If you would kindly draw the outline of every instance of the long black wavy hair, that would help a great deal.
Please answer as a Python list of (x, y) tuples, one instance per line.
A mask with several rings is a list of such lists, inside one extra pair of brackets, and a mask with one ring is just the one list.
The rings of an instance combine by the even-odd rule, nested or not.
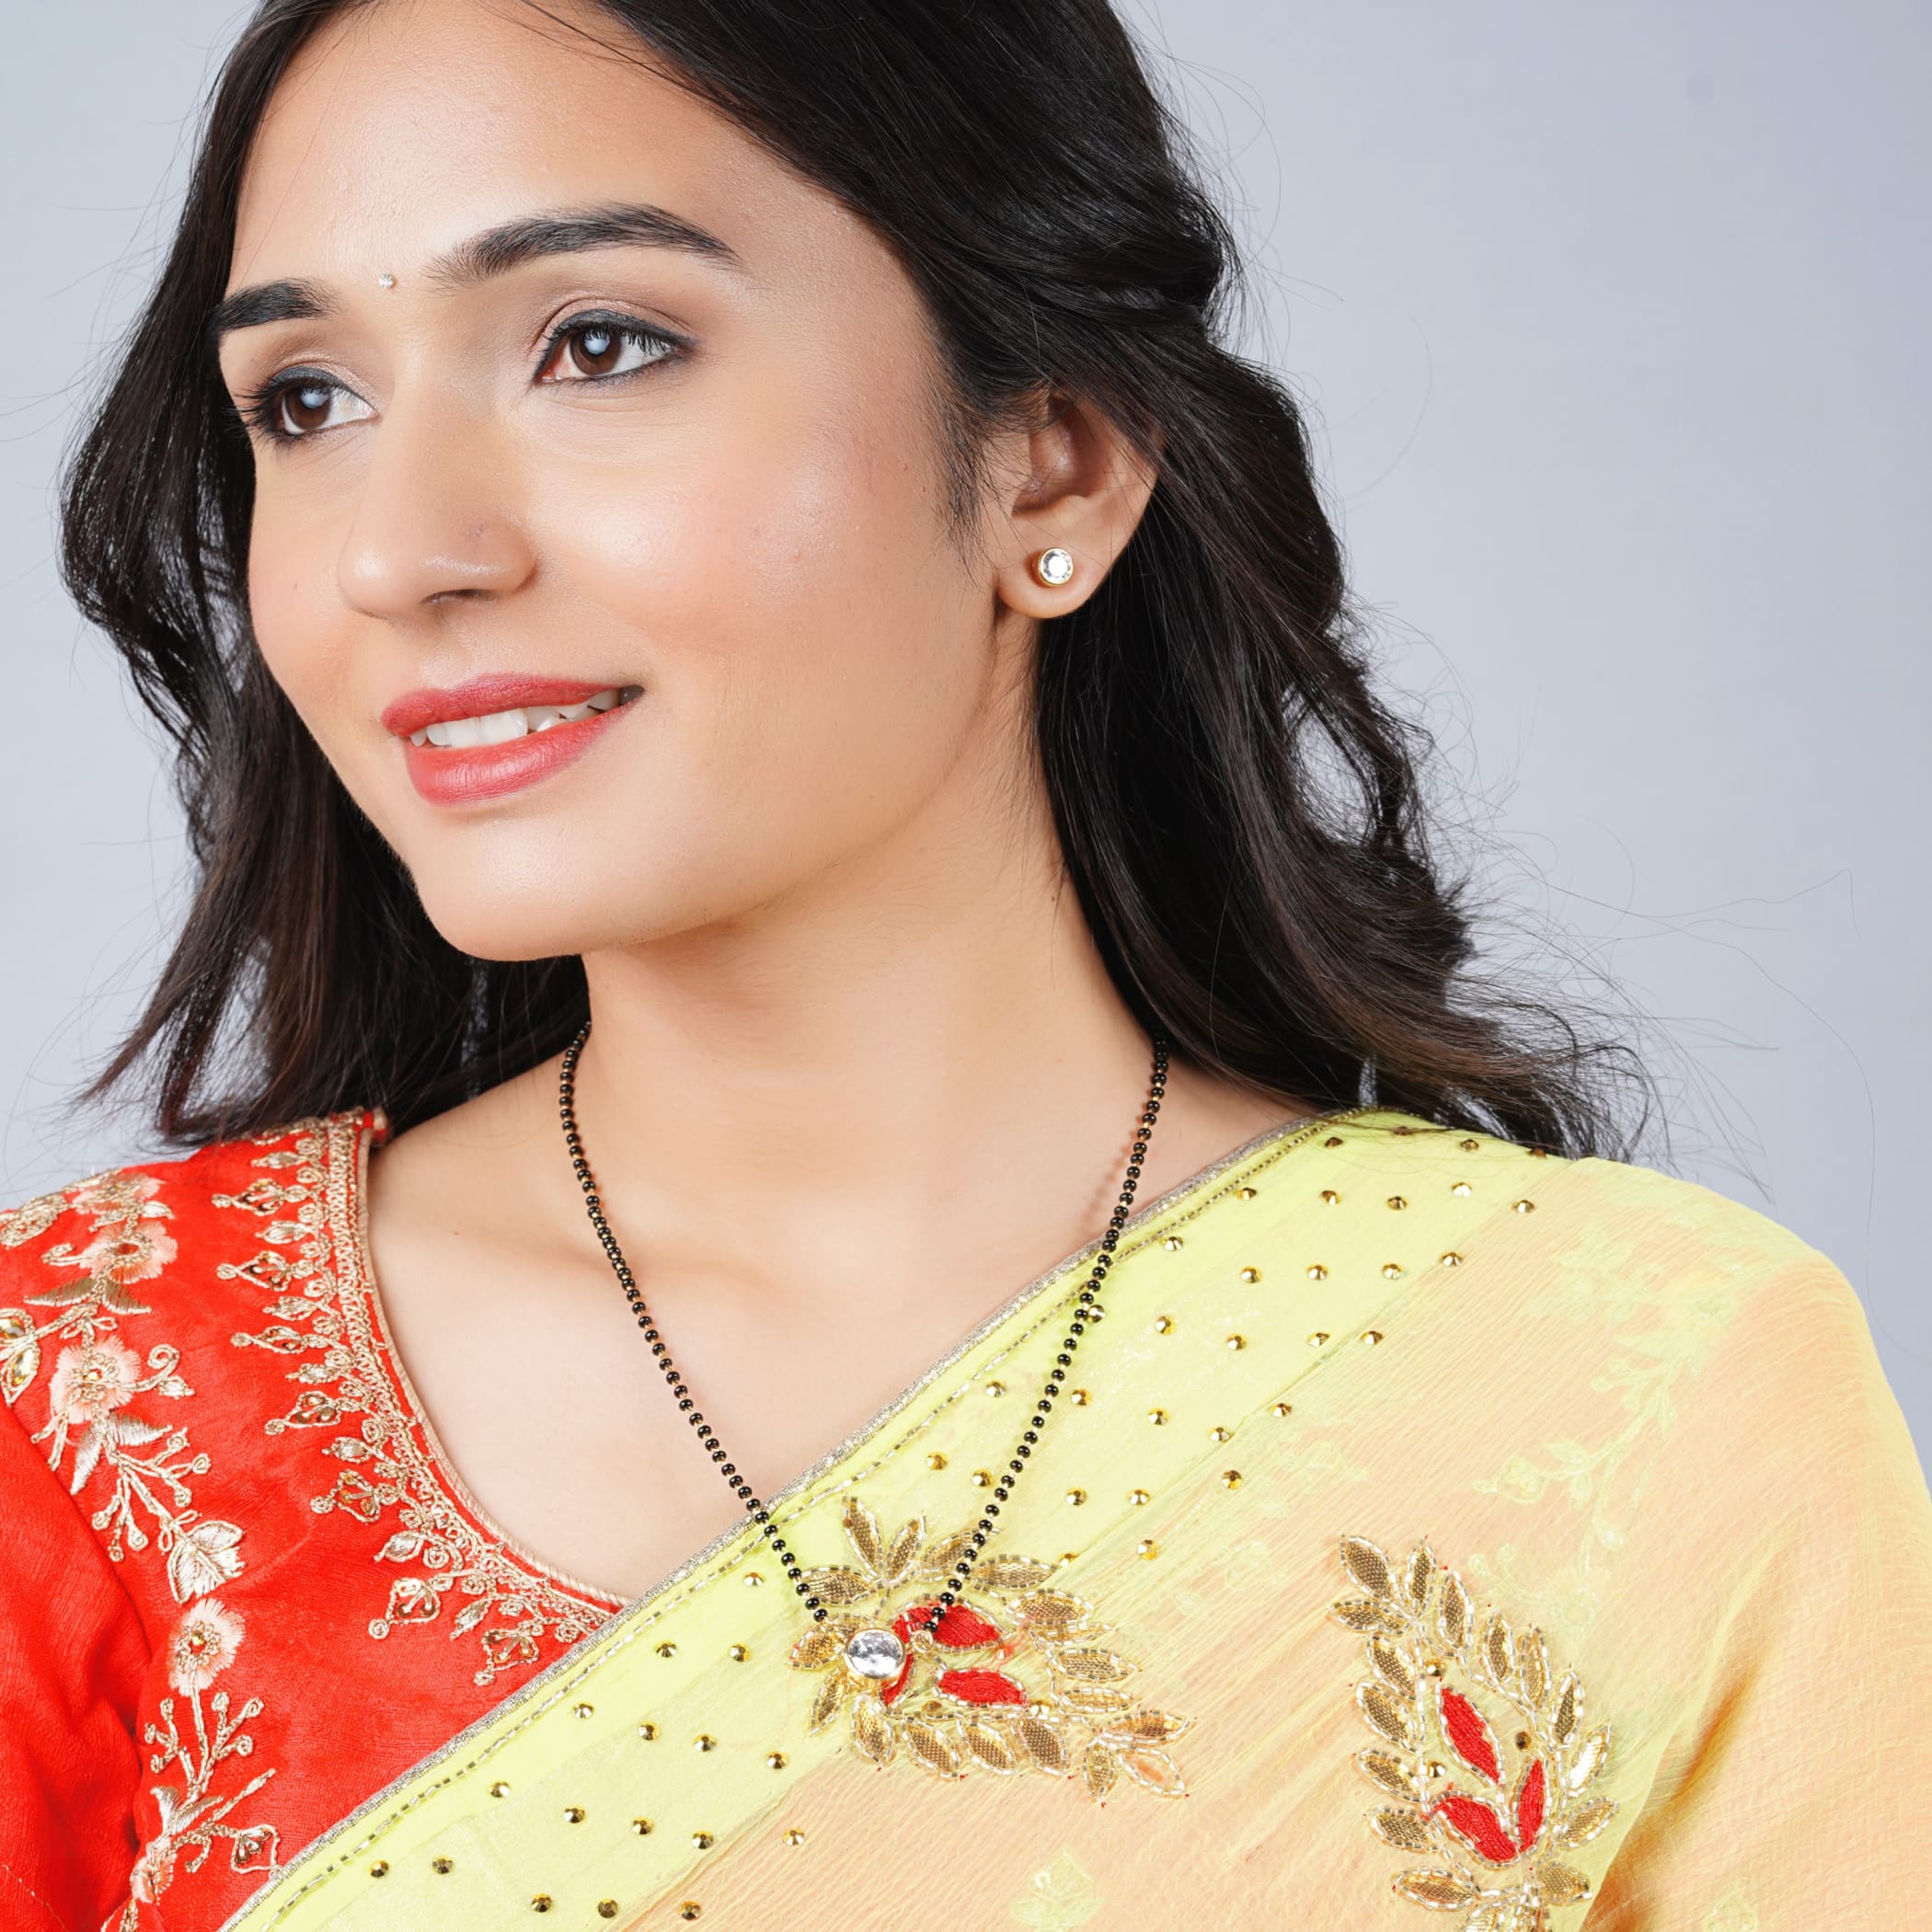
[[(1165, 1029), (1179, 1056), (1257, 1089), (1337, 1108), (1368, 1100), (1565, 1153), (1627, 1157), (1627, 1092), (1650, 1087), (1630, 1047), (1478, 969), (1464, 879), (1446, 877), (1422, 783), (1433, 741), (1373, 689), (1366, 626), (1346, 590), (1341, 546), (1319, 500), (1303, 420), (1286, 385), (1226, 341), (1245, 283), (1234, 236), (1109, 0), (596, 0), (615, 44), (631, 46), (875, 227), (928, 305), (949, 377), (940, 443), (957, 519), (972, 519), (983, 434), (1058, 389), (1095, 404), (1121, 427), (1159, 478), (1138, 531), (1091, 599), (1041, 627), (1033, 690), (1038, 744), (1064, 861), (1115, 985), (1144, 1027)], [(460, 953), (431, 926), (400, 861), (351, 801), (256, 650), (245, 595), (254, 466), (205, 329), (227, 281), (239, 181), (264, 108), (292, 58), (324, 21), (372, 0), (265, 0), (234, 44), (209, 101), (173, 246), (63, 478), (62, 570), (72, 595), (124, 654), (141, 696), (171, 738), (196, 872), (192, 903), (146, 1009), (90, 1091), (140, 1090), (164, 1139), (193, 1144), (351, 1105), (380, 1105), (403, 1127), (534, 1064), (563, 1046), (587, 1010), (580, 960), (489, 961)]]

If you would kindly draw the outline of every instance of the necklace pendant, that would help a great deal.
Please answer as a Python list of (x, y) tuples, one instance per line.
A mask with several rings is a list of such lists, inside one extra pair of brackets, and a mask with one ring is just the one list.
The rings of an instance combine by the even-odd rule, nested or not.
[(842, 1655), (846, 1669), (859, 1678), (877, 1681), (890, 1679), (898, 1673), (905, 1661), (905, 1645), (892, 1630), (875, 1627), (859, 1629), (844, 1645)]

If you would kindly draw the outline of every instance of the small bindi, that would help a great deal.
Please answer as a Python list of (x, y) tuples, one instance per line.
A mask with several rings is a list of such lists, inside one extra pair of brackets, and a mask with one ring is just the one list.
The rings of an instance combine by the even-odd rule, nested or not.
[(376, 277), (378, 286), (387, 290), (396, 287), (397, 278), (393, 273), (385, 271)]

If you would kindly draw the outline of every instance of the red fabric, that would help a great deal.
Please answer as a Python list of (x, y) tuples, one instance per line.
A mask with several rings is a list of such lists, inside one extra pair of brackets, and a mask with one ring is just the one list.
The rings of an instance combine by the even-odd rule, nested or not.
[(1501, 1778), (1500, 1760), (1494, 1738), (1485, 1719), (1471, 1702), (1461, 1694), (1445, 1686), (1441, 1693), (1442, 1725), (1450, 1743), (1465, 1763), (1492, 1782)]
[[(508, 1550), (410, 1439), (416, 1488), (384, 1478), (379, 1406), (348, 1382), (328, 1336), (362, 1280), (359, 1245), (341, 1240), (368, 1121), (344, 1121), (126, 1171), (0, 1216), (0, 1924), (43, 1932), (213, 1932), (282, 1862), (494, 1704), (615, 1607)], [(463, 1576), (421, 1560), (440, 1535), (463, 1554)], [(518, 1616), (512, 1583), (528, 1583), (547, 1613)]]

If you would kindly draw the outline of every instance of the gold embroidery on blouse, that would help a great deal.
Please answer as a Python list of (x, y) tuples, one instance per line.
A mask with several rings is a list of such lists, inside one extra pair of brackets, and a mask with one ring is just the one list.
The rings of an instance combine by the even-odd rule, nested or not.
[[(923, 1517), (915, 1517), (884, 1538), (870, 1510), (854, 1496), (845, 1504), (841, 1524), (857, 1563), (808, 1570), (801, 1580), (831, 1613), (799, 1638), (789, 1656), (792, 1668), (824, 1673), (811, 1710), (811, 1730), (822, 1731), (844, 1716), (857, 1751), (881, 1766), (903, 1755), (929, 1772), (953, 1778), (978, 1769), (1004, 1776), (1031, 1770), (1080, 1778), (1092, 1800), (1103, 1800), (1121, 1778), (1165, 1798), (1186, 1794), (1181, 1773), (1164, 1747), (1189, 1730), (1194, 1720), (1148, 1708), (1122, 1685), (1136, 1667), (1103, 1643), (1109, 1631), (1076, 1597), (1046, 1588), (1055, 1565), (1018, 1556), (987, 1556), (975, 1570), (985, 1594), (980, 1603), (956, 1602), (931, 1633), (911, 1627), (971, 1546), (971, 1528), (928, 1542)], [(861, 1677), (846, 1665), (845, 1646), (860, 1630), (890, 1628), (904, 1650), (903, 1662), (889, 1681)]]
[(204, 1711), (201, 1694), (234, 1662), (244, 1636), (243, 1619), (212, 1595), (191, 1605), (171, 1634), (167, 1651), (170, 1686), (187, 1703), (193, 1736), (184, 1739), (177, 1717), (177, 1696), (163, 1696), (157, 1707), (162, 1723), (146, 1723), (144, 1742), (161, 1747), (149, 1756), (149, 1770), (157, 1774), (178, 1764), (182, 1782), (152, 1787), (162, 1829), (144, 1846), (130, 1874), (130, 1893), (114, 1932), (137, 1932), (141, 1903), (154, 1904), (181, 1871), (193, 1874), (205, 1863), (217, 1839), (230, 1840), (229, 1867), (235, 1873), (264, 1873), (277, 1869), (278, 1831), (272, 1824), (234, 1824), (229, 1816), (272, 1778), (274, 1766), (259, 1772), (238, 1789), (224, 1796), (214, 1789), (220, 1768), (228, 1759), (249, 1757), (255, 1744), (244, 1729), (265, 1707), (253, 1696), (233, 1711), (227, 1689), (213, 1690)]
[[(1355, 1763), (1387, 1803), (1365, 1815), (1374, 1834), (1395, 1848), (1440, 1860), (1396, 1873), (1391, 1889), (1414, 1903), (1468, 1914), (1463, 1932), (1544, 1932), (1547, 1909), (1581, 1901), (1590, 1893), (1588, 1878), (1555, 1854), (1583, 1845), (1604, 1831), (1618, 1805), (1589, 1791), (1609, 1755), (1611, 1729), (1584, 1730), (1582, 1687), (1573, 1673), (1554, 1683), (1545, 1639), (1535, 1627), (1519, 1632), (1499, 1613), (1478, 1618), (1459, 1576), (1439, 1565), (1426, 1544), (1418, 1545), (1398, 1566), (1375, 1543), (1351, 1535), (1340, 1540), (1340, 1561), (1362, 1593), (1335, 1600), (1330, 1615), (1363, 1639), (1371, 1675), (1355, 1687), (1355, 1706), (1378, 1743), (1359, 1753)], [(1509, 1708), (1501, 1738), (1471, 1692)]]
[[(76, 1272), (26, 1296), (23, 1307), (0, 1309), (0, 1393), (12, 1407), (39, 1376), (44, 1341), (63, 1341), (48, 1380), (49, 1417), (30, 1440), (50, 1443), (48, 1463), (57, 1473), (73, 1447), (67, 1487), (77, 1497), (103, 1468), (112, 1478), (112, 1491), (89, 1519), (115, 1562), (152, 1543), (163, 1557), (175, 1601), (186, 1603), (240, 1572), (240, 1526), (200, 1516), (187, 1479), (210, 1468), (207, 1454), (190, 1452), (188, 1429), (153, 1419), (153, 1406), (137, 1397), (187, 1398), (194, 1392), (177, 1372), (179, 1350), (158, 1341), (142, 1357), (121, 1338), (121, 1320), (154, 1312), (134, 1292), (136, 1284), (158, 1280), (178, 1256), (158, 1179), (132, 1171), (95, 1175), (0, 1217), (0, 1247), (21, 1247), (49, 1233), (70, 1210), (89, 1218), (91, 1237), (80, 1246), (60, 1240), (39, 1257), (51, 1269)], [(45, 1322), (35, 1322), (35, 1306), (59, 1311)]]
[[(474, 1633), (483, 1659), (473, 1678), (479, 1685), (537, 1660), (544, 1637), (566, 1648), (599, 1626), (606, 1613), (570, 1595), (477, 1526), (454, 1503), (425, 1444), (422, 1420), (402, 1397), (385, 1361), (370, 1285), (363, 1281), (352, 1233), (350, 1188), (363, 1128), (354, 1115), (308, 1121), (256, 1143), (270, 1149), (251, 1164), (269, 1172), (236, 1194), (214, 1196), (214, 1205), (257, 1215), (265, 1247), (246, 1263), (220, 1265), (223, 1279), (245, 1279), (275, 1296), (262, 1308), (274, 1321), (260, 1331), (235, 1333), (232, 1342), (300, 1359), (287, 1373), (301, 1391), (284, 1412), (263, 1424), (270, 1436), (302, 1431), (341, 1467), (330, 1487), (310, 1500), (317, 1515), (339, 1511), (364, 1524), (378, 1524), (393, 1511), (394, 1528), (374, 1560), (405, 1570), (389, 1583), (386, 1604), (367, 1627), (379, 1640), (399, 1627), (447, 1622), (452, 1639)], [(462, 1604), (445, 1616), (446, 1600)]]

